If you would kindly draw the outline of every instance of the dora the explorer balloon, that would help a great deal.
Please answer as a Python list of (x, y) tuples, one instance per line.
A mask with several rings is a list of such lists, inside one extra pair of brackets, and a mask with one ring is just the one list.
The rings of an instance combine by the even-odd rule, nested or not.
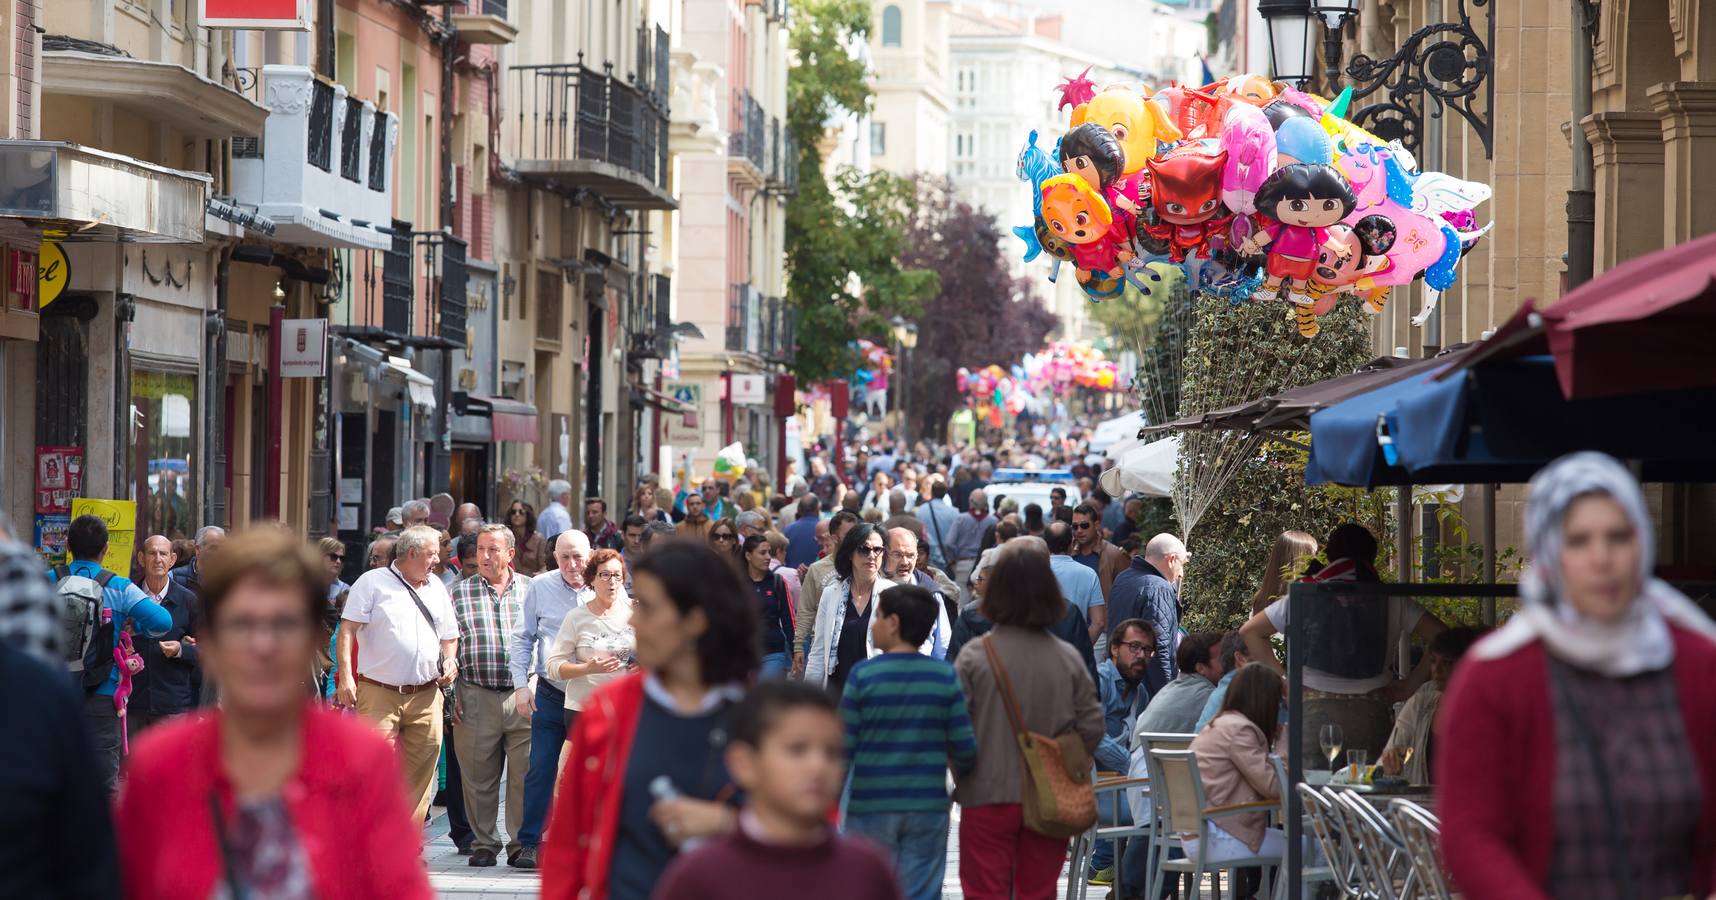
[(1315, 272), (1321, 250), (1328, 249), (1340, 260), (1350, 255), (1350, 247), (1334, 238), (1328, 230), (1353, 211), (1357, 201), (1347, 179), (1332, 165), (1301, 163), (1281, 167), (1262, 184), (1255, 199), (1260, 230), (1241, 245), (1242, 254), (1266, 253), (1266, 282), (1253, 293), (1254, 300), (1274, 299), (1284, 288), (1290, 301), (1301, 306), (1315, 305), (1306, 292)]
[(1041, 217), (1050, 230), (1069, 245), (1077, 271), (1077, 280), (1082, 285), (1089, 283), (1096, 274), (1118, 279), (1123, 276), (1122, 264), (1134, 256), (1127, 248), (1127, 237), (1116, 229), (1112, 211), (1100, 193), (1078, 175), (1064, 174), (1047, 179), (1041, 186), (1042, 205)]
[(1138, 90), (1120, 85), (1106, 88), (1073, 108), (1071, 118), (1072, 127), (1089, 123), (1099, 125), (1112, 133), (1126, 155), (1121, 178), (1117, 179), (1117, 202), (1128, 212), (1136, 214), (1142, 205), (1143, 187), (1147, 177), (1144, 170), (1146, 160), (1156, 155), (1158, 141), (1169, 142), (1179, 140), (1184, 136), (1171, 121), (1165, 108), (1150, 101)]

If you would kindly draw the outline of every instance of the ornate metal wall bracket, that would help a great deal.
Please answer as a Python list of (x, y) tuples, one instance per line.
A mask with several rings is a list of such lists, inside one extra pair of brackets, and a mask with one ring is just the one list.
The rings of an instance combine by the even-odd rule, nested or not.
[[(1353, 122), (1386, 140), (1398, 140), (1415, 155), (1419, 152), (1426, 118), (1439, 118), (1450, 108), (1470, 125), (1482, 142), (1486, 159), (1492, 158), (1494, 94), (1493, 67), (1490, 49), (1494, 44), (1495, 22), (1489, 0), (1458, 0), (1458, 21), (1427, 25), (1411, 35), (1393, 56), (1377, 60), (1360, 53), (1346, 69), (1354, 91)], [(1475, 29), (1467, 6), (1483, 10), (1486, 29), (1482, 37)]]

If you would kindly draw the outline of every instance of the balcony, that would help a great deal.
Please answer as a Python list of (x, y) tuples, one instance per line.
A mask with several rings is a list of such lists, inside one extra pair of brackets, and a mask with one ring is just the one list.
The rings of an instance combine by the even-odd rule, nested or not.
[(275, 238), (283, 243), (322, 247), (385, 250), (394, 246), (387, 224), (392, 214), (392, 163), (398, 141), (398, 118), (392, 113), (380, 113), (372, 102), (349, 97), (343, 86), (320, 80), (306, 67), (270, 64), (262, 68), (262, 103), (269, 111), (260, 140), (234, 141), (233, 185), (236, 202), (252, 206), (276, 225)]
[(534, 307), (535, 336), (539, 344), (546, 344), (549, 349), (558, 349), (562, 340), (562, 291), (564, 280), (558, 271), (538, 269), (535, 272)]
[(466, 262), (467, 245), (465, 241), (442, 232), (418, 232), (413, 235), (417, 258), (422, 262), (421, 281), (426, 290), (425, 326), (406, 341), (416, 346), (441, 348), (464, 347), (468, 345), (466, 304), (468, 277)]
[(49, 109), (66, 104), (47, 99), (54, 96), (73, 96), (112, 104), (197, 138), (218, 139), (261, 134), (270, 112), (239, 92), (205, 78), (178, 64), (76, 50), (49, 48), (61, 46), (79, 46), (47, 34), (41, 56), (41, 91)]
[(600, 72), (582, 64), (582, 53), (577, 64), (511, 66), (510, 72), (517, 111), (516, 127), (506, 150), (508, 163), (519, 176), (549, 188), (592, 191), (624, 209), (672, 209), (677, 207), (667, 187), (668, 114), (664, 92), (644, 83), (629, 83), (614, 75), (611, 64), (604, 64)]
[(629, 355), (636, 359), (663, 359), (671, 355), (672, 346), (671, 295), (671, 279), (664, 275), (644, 273), (637, 276), (637, 284), (633, 292), (633, 301), (628, 308)]
[(761, 298), (750, 283), (735, 283), (730, 285), (725, 348), (730, 352), (760, 353), (763, 331), (761, 327)]
[(767, 150), (765, 138), (765, 115), (763, 109), (749, 91), (735, 90), (732, 95), (728, 124), (729, 138), (729, 172), (760, 188), (764, 183)]
[(517, 29), (508, 22), (508, 0), (471, 0), (467, 7), (474, 11), (469, 13), (455, 13), (451, 19), (458, 39), (467, 43), (501, 45), (513, 43), (517, 35)]

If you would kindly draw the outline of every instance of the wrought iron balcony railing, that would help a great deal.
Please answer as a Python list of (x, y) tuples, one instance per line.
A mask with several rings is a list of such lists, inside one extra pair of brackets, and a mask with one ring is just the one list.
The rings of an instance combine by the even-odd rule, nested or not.
[(524, 177), (539, 177), (563, 186), (591, 188), (619, 206), (633, 208), (672, 208), (673, 202), (668, 192), (666, 93), (644, 79), (624, 79), (614, 74), (611, 62), (597, 70), (584, 65), (580, 54), (578, 63), (514, 66), (511, 71), (516, 97), (516, 129), (506, 150), (512, 166)]

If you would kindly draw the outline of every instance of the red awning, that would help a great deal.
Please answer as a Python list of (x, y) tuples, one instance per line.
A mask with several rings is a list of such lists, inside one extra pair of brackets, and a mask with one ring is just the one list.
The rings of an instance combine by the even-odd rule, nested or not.
[(538, 437), (536, 408), (530, 404), (503, 397), (472, 395), (471, 399), (489, 406), (492, 423), (492, 440), (496, 442), (507, 441), (534, 443)]

